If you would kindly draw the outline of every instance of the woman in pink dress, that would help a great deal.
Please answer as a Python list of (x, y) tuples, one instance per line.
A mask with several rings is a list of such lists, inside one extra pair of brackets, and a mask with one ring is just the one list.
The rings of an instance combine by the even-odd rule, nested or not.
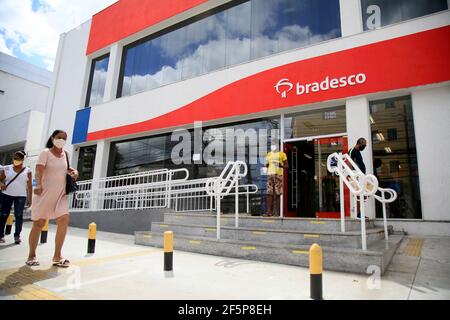
[(55, 240), (55, 249), (53, 259), (53, 265), (60, 267), (68, 267), (70, 262), (62, 256), (61, 251), (65, 238), (69, 221), (68, 196), (65, 192), (66, 180), (66, 173), (70, 174), (75, 181), (78, 177), (78, 171), (72, 168), (67, 169), (67, 161), (68, 153), (63, 150), (67, 139), (67, 133), (61, 130), (57, 130), (53, 132), (46, 145), (47, 149), (41, 152), (36, 165), (36, 186), (34, 189), (34, 193), (31, 217), (33, 221), (33, 226), (29, 236), (29, 255), (26, 264), (29, 266), (38, 266), (39, 262), (36, 257), (36, 249), (41, 231), (48, 219), (56, 219), (57, 229)]

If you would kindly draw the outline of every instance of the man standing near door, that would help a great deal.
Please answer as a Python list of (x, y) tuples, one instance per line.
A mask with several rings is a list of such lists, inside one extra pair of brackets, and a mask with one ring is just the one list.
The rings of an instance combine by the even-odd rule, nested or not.
[[(348, 153), (353, 161), (355, 162), (361, 171), (365, 174), (366, 174), (366, 167), (363, 161), (363, 159), (361, 153), (366, 147), (367, 146), (367, 142), (365, 138), (359, 138), (355, 147), (351, 149)], [(359, 219), (361, 214), (360, 211), (360, 199), (358, 199), (357, 202), (357, 216)], [(365, 218), (368, 219), (368, 217)]]
[(350, 150), (348, 154), (349, 154), (351, 158), (357, 165), (361, 171), (365, 174), (366, 174), (366, 167), (363, 161), (363, 159), (361, 153), (366, 147), (367, 146), (367, 142), (365, 138), (359, 138), (355, 147)]
[[(271, 152), (268, 153), (266, 157), (267, 163), (266, 163), (268, 179), (267, 180), (267, 216), (279, 216), (280, 210), (280, 196), (283, 191), (283, 169), (288, 169), (288, 163), (286, 154), (282, 151), (279, 150), (278, 141), (272, 143), (271, 148)], [(275, 214), (273, 212), (274, 196), (276, 205)]]

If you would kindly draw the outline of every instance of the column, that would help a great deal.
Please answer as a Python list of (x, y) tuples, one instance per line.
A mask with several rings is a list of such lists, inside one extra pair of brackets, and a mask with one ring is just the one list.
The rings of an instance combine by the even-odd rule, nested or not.
[(116, 43), (111, 46), (110, 50), (110, 54), (108, 68), (107, 77), (105, 87), (104, 97), (103, 102), (107, 102), (116, 99), (117, 94), (117, 90), (120, 72), (121, 63), (123, 47), (120, 43)]
[[(349, 149), (355, 146), (358, 139), (364, 137), (367, 141), (367, 147), (362, 153), (363, 160), (366, 166), (366, 174), (373, 174), (373, 154), (371, 134), (370, 112), (369, 107), (369, 103), (366, 97), (360, 97), (356, 98), (353, 98), (346, 101), (346, 108), (347, 128)], [(375, 205), (373, 199), (368, 202), (366, 214), (370, 218), (375, 218)]]
[(362, 18), (361, 5), (360, 0), (340, 0), (341, 27), (342, 38), (344, 37), (356, 34), (363, 32), (363, 25)]
[[(95, 181), (101, 178), (106, 177), (107, 173), (107, 169), (109, 156), (110, 145), (110, 141), (100, 140), (97, 145), (94, 168), (93, 179)], [(91, 209), (100, 209), (100, 205), (102, 204), (101, 198), (94, 196), (93, 200), (91, 203)], [(101, 186), (99, 183), (93, 183), (91, 188), (93, 192), (92, 194), (95, 195), (98, 190)]]

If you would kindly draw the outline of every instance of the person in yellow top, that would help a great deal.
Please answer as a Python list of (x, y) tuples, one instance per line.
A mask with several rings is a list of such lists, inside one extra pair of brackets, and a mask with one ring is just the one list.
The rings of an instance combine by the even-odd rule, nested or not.
[(276, 203), (275, 216), (279, 216), (280, 208), (280, 196), (283, 191), (283, 169), (288, 169), (288, 163), (286, 154), (278, 149), (278, 143), (273, 143), (271, 147), (271, 151), (267, 154), (266, 158), (267, 176), (268, 174), (267, 183), (267, 216), (273, 216), (273, 198), (275, 195)]

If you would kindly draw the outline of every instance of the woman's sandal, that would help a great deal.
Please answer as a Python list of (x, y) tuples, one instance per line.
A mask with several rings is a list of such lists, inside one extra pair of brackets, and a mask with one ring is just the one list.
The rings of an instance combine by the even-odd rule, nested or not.
[(38, 266), (40, 265), (39, 261), (35, 258), (32, 259), (25, 262), (27, 263), (25, 263), (26, 265), (31, 267), (32, 266)]
[(64, 268), (66, 268), (70, 266), (70, 261), (64, 258), (63, 258), (58, 261), (53, 261), (53, 266)]

